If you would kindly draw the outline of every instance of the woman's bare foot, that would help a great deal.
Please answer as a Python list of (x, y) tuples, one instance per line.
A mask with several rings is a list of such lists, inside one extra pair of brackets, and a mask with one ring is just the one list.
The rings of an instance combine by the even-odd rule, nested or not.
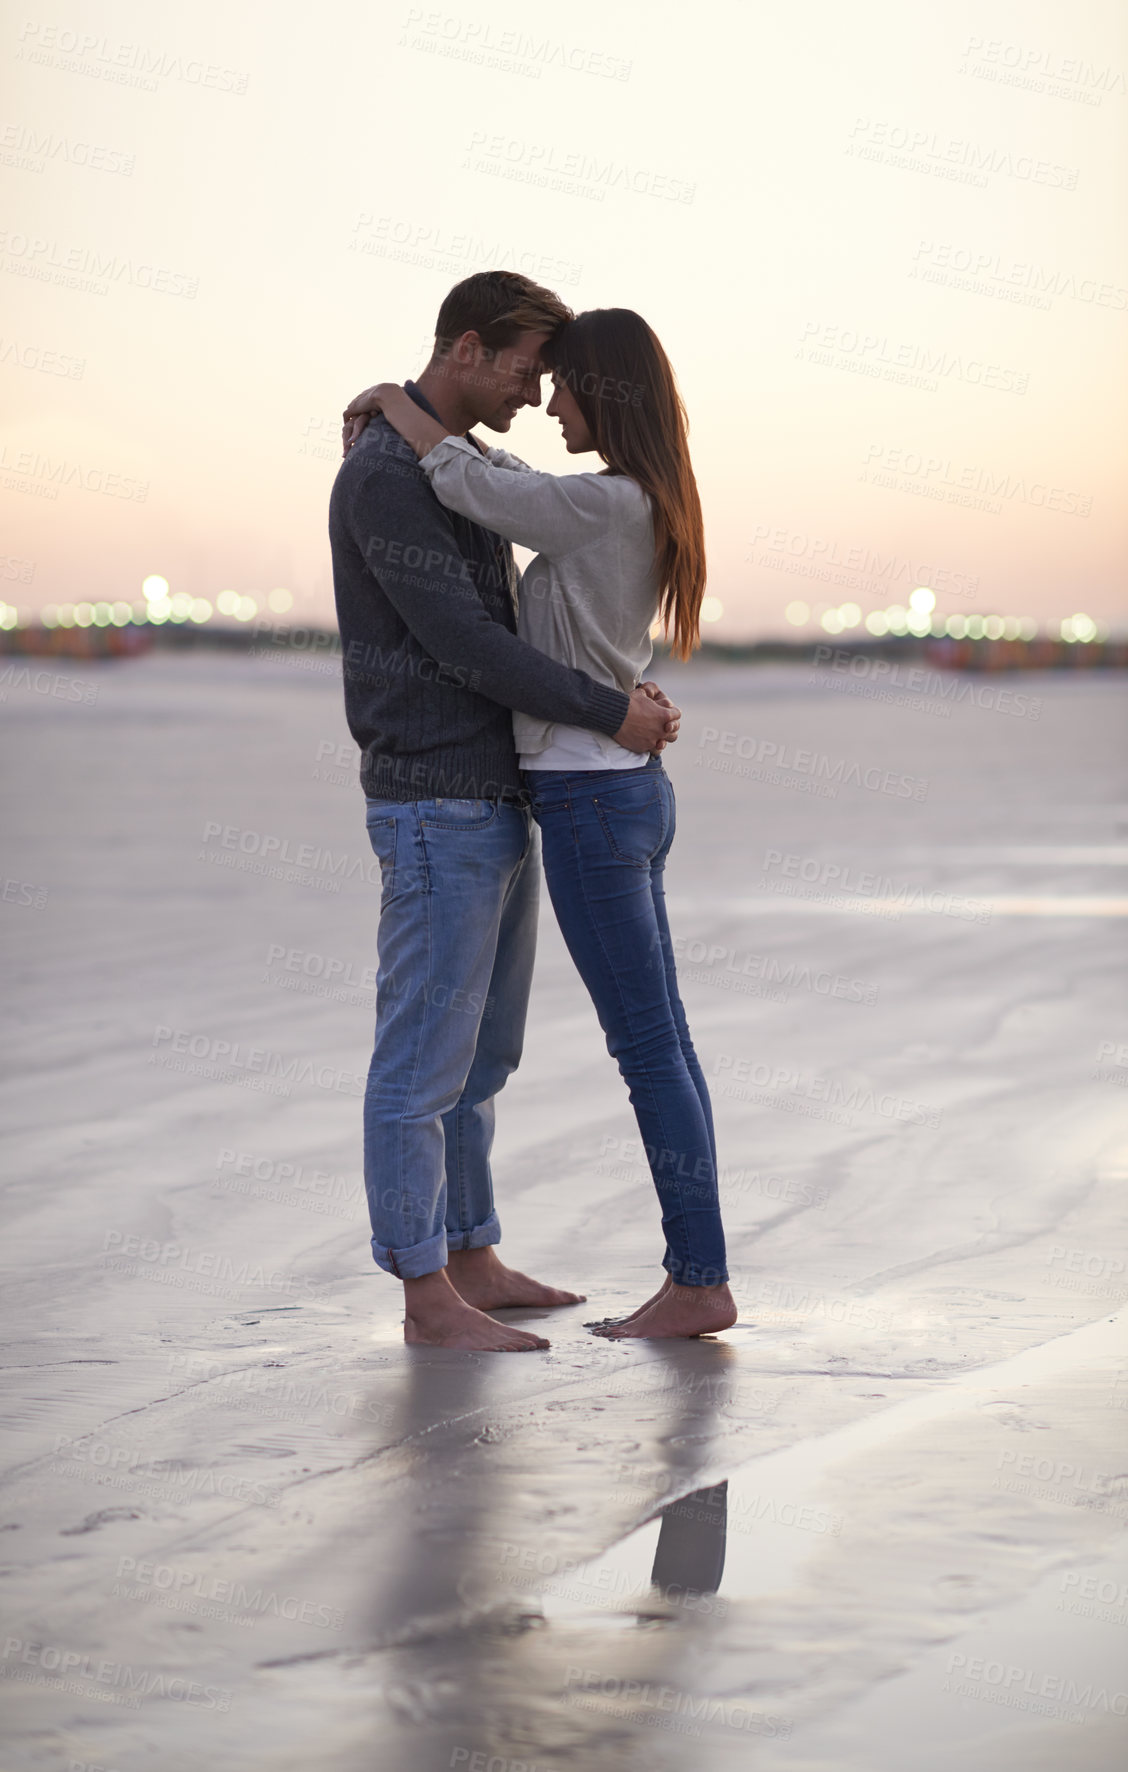
[(614, 1318), (610, 1317), (593, 1321), (584, 1325), (590, 1328), (601, 1328), (611, 1325), (619, 1326), (632, 1322), (659, 1301), (666, 1293), (672, 1284), (671, 1278), (667, 1274), (662, 1285), (656, 1293), (626, 1317)]
[(484, 1248), (449, 1252), (447, 1270), (451, 1285), (466, 1303), (481, 1311), (520, 1307), (560, 1307), (584, 1302), (586, 1296), (548, 1286), (502, 1264), (492, 1245)]
[(550, 1344), (545, 1338), (500, 1324), (465, 1301), (451, 1283), (444, 1269), (416, 1279), (404, 1281), (405, 1304), (404, 1337), (406, 1343), (476, 1351), (535, 1351), (548, 1348)]
[(594, 1332), (610, 1339), (635, 1338), (689, 1338), (718, 1332), (732, 1326), (737, 1320), (737, 1312), (728, 1284), (708, 1287), (686, 1287), (671, 1282), (668, 1288), (637, 1315), (619, 1324), (611, 1324)]

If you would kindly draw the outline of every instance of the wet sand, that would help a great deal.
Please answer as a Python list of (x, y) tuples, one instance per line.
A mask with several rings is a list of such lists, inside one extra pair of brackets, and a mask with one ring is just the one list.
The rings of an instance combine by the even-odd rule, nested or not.
[(361, 1187), (358, 1082), (368, 1065), (378, 892), (334, 677), (314, 669), (204, 655), (70, 669), (96, 692), (81, 700), (11, 679), (1, 711), (11, 772), (6, 807), (7, 1160), (4, 1768), (251, 1769), (764, 1772), (1095, 1772), (1122, 1764), (1128, 1742), (1128, 1378), (1124, 1366), (1126, 1114), (1124, 682), (1112, 675), (958, 679), (914, 690), (789, 668), (662, 670), (687, 715), (670, 767), (680, 804), (668, 889), (690, 1021), (714, 1094), (738, 1326), (713, 1342), (607, 1344), (583, 1324), (641, 1301), (659, 1273), (658, 1214), (624, 1091), (546, 908), (525, 1063), (499, 1101), (495, 1175), (507, 1259), (590, 1300), (559, 1314), (510, 1313), (551, 1335), (549, 1354), (481, 1357), (403, 1348), (398, 1288), (372, 1267)]

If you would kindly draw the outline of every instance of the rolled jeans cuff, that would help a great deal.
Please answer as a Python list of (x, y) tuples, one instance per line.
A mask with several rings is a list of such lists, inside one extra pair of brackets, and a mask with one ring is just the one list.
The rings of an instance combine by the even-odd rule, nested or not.
[(445, 1230), (408, 1248), (393, 1249), (380, 1245), (374, 1236), (371, 1241), (374, 1260), (381, 1269), (401, 1279), (416, 1279), (445, 1267), (447, 1259), (447, 1240)]
[(688, 1287), (708, 1287), (727, 1283), (728, 1277), (727, 1268), (723, 1262), (720, 1266), (703, 1266), (696, 1262), (680, 1260), (667, 1251), (662, 1264), (675, 1284)]
[(501, 1237), (500, 1224), (496, 1212), (492, 1212), (483, 1224), (464, 1232), (441, 1231), (428, 1239), (406, 1248), (392, 1249), (380, 1244), (374, 1237), (371, 1241), (373, 1257), (380, 1269), (402, 1279), (417, 1279), (447, 1266), (448, 1250), (461, 1250), (483, 1247), (498, 1243)]
[(449, 1251), (459, 1251), (480, 1248), (499, 1243), (501, 1238), (500, 1222), (496, 1211), (492, 1211), (484, 1223), (466, 1232), (453, 1232), (448, 1229), (446, 1233), (447, 1244)]

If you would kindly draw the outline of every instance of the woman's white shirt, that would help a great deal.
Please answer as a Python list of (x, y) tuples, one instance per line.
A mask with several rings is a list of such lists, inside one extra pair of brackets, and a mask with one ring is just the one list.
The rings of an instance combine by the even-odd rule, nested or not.
[[(658, 584), (654, 566), (654, 536), (649, 501), (638, 483), (624, 476), (591, 473), (557, 476), (539, 472), (507, 451), (491, 447), (484, 456), (468, 439), (449, 436), (420, 460), (439, 502), (537, 554), (520, 579), (518, 636), (562, 663), (585, 670), (596, 681), (631, 692), (653, 657), (650, 631), (658, 609)], [(648, 759), (593, 731), (551, 723), (514, 711), (515, 742), (522, 768), (584, 770), (645, 766)]]

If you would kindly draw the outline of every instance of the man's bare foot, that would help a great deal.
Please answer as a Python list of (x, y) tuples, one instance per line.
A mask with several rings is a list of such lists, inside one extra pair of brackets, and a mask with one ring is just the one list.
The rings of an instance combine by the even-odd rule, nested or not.
[(546, 1285), (502, 1264), (492, 1245), (484, 1248), (449, 1252), (447, 1270), (451, 1285), (466, 1303), (481, 1311), (520, 1307), (559, 1307), (585, 1302), (585, 1296)]
[(627, 1316), (618, 1318), (611, 1317), (595, 1320), (584, 1325), (590, 1328), (600, 1328), (611, 1325), (619, 1326), (632, 1322), (663, 1298), (673, 1283), (667, 1273), (659, 1290)]
[(732, 1326), (737, 1320), (737, 1311), (727, 1284), (708, 1287), (686, 1287), (671, 1282), (667, 1290), (632, 1319), (594, 1330), (609, 1339), (638, 1338), (689, 1338), (715, 1333)]
[(465, 1301), (452, 1285), (444, 1269), (416, 1279), (404, 1281), (405, 1305), (404, 1338), (406, 1343), (475, 1351), (534, 1351), (548, 1348), (550, 1344), (545, 1338), (500, 1324)]

